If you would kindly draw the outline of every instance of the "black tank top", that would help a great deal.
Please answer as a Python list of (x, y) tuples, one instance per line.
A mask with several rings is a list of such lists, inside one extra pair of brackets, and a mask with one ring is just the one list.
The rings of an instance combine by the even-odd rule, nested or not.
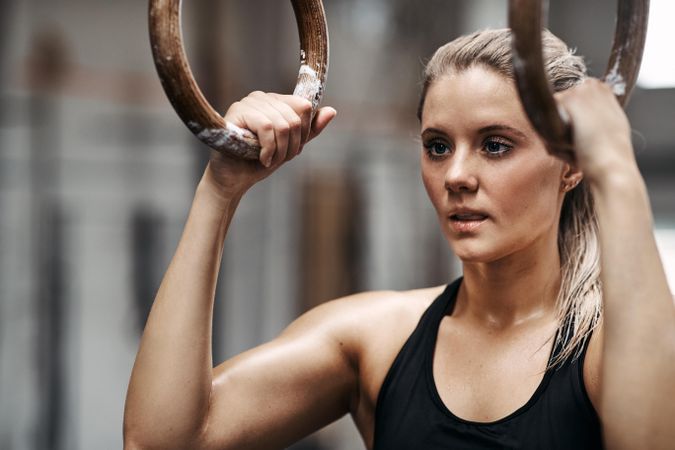
[[(378, 397), (375, 415), (374, 450), (543, 449), (547, 450), (568, 449), (602, 449), (601, 425), (584, 387), (582, 369), (588, 341), (584, 343), (580, 358), (565, 361), (562, 365), (547, 370), (539, 386), (526, 404), (507, 416), (496, 421), (483, 423), (464, 420), (454, 415), (441, 400), (433, 379), (433, 356), (440, 322), (445, 315), (453, 310), (461, 278), (448, 286), (423, 314), (416, 328), (396, 357), (383, 383)], [(560, 345), (552, 349), (549, 361), (560, 352)]]

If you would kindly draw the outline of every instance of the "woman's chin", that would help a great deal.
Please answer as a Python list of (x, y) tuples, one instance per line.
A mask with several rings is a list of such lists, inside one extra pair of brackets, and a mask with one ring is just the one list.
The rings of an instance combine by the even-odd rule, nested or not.
[(477, 245), (450, 245), (455, 255), (464, 263), (488, 263), (499, 259), (500, 255), (496, 252), (494, 248), (487, 248)]
[(493, 258), (488, 258), (483, 255), (469, 254), (471, 255), (457, 254), (455, 255), (460, 259), (462, 263), (466, 264), (467, 263), (488, 263), (495, 260)]

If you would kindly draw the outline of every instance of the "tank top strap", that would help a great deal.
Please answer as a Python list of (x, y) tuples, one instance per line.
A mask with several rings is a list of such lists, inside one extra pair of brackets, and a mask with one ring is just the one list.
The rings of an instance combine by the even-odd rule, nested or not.
[(464, 277), (460, 277), (451, 283), (447, 285), (443, 292), (436, 298), (421, 317), (417, 327), (412, 336), (425, 342), (425, 347), (429, 345), (435, 346), (439, 327), (442, 320), (446, 315), (451, 314), (454, 309), (459, 288)]
[[(459, 288), (464, 277), (460, 277), (448, 285), (447, 285), (443, 292), (436, 298), (425, 313), (426, 318), (423, 316), (420, 321), (426, 320), (440, 323), (444, 316), (451, 313), (454, 309)], [(434, 330), (435, 335), (438, 330)]]

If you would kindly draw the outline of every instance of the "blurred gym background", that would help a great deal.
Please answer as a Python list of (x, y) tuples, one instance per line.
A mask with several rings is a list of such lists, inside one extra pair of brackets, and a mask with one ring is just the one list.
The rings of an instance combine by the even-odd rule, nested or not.
[[(0, 450), (76, 450), (121, 449), (124, 395), (142, 328), (158, 284), (176, 245), (208, 152), (183, 126), (165, 98), (152, 64), (147, 33), (147, 2), (135, 0), (0, 0)], [(296, 315), (320, 302), (358, 290), (403, 289), (449, 282), (460, 270), (442, 237), (419, 178), (416, 109), (423, 63), (437, 47), (464, 32), (506, 25), (507, 0), (324, 0), (331, 39), (331, 61), (325, 102), (340, 112), (334, 124), (296, 160), (248, 193), (239, 209), (226, 244), (214, 325), (214, 355), (217, 362), (276, 336)], [(191, 65), (206, 96), (220, 111), (252, 90), (291, 92), (297, 73), (299, 44), (289, 1), (251, 0), (200, 0), (184, 2), (184, 28)], [(671, 283), (675, 287), (675, 90), (671, 35), (668, 21), (675, 18), (675, 8), (669, 0), (652, 0), (652, 21), (640, 83), (628, 107), (638, 159), (650, 191), (658, 240)], [(603, 73), (613, 36), (616, 0), (551, 0), (549, 27), (586, 57), (595, 76)], [(343, 450), (364, 448), (348, 418), (300, 442), (292, 449)]]

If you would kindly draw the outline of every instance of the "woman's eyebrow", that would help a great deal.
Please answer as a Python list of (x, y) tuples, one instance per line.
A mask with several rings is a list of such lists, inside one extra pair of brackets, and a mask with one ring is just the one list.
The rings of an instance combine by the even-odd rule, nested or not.
[(443, 135), (447, 134), (445, 132), (441, 130), (436, 128), (430, 127), (431, 128), (426, 128), (422, 131), (421, 135), (423, 136), (426, 134), (439, 134)]
[(480, 134), (488, 133), (495, 131), (506, 131), (510, 132), (524, 140), (527, 140), (527, 136), (519, 130), (510, 126), (503, 124), (493, 124), (495, 125), (490, 125), (482, 128), (478, 130)]

